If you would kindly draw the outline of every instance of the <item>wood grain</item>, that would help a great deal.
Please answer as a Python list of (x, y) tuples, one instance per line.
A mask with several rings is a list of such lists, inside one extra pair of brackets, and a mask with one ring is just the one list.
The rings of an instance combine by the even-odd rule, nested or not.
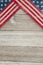
[(43, 65), (43, 63), (35, 63), (23, 62), (10, 62), (6, 61), (8, 62), (0, 62), (0, 65)]
[(10, 22), (8, 22), (1, 28), (0, 29), (0, 61), (9, 61), (14, 62), (12, 61), (17, 62), (22, 62), (22, 61), (26, 62), (39, 63), (43, 63), (43, 29), (29, 17), (21, 10), (19, 10), (16, 14), (15, 16), (14, 14), (13, 21), (12, 19), (8, 21)]
[(35, 31), (37, 32), (33, 31), (35, 32), (31, 31), (0, 31), (0, 46), (36, 46), (43, 47), (43, 32)]
[(12, 46), (14, 47), (10, 46), (0, 46), (0, 61), (6, 61), (19, 62), (24, 61), (22, 62), (26, 61), (24, 62), (28, 61), (27, 62), (39, 63), (43, 63), (43, 48), (41, 47), (36, 47), (26, 46), (28, 47), (24, 46)]

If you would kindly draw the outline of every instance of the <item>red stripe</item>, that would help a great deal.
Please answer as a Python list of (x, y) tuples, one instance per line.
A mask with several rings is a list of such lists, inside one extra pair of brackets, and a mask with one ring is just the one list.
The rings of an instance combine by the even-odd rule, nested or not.
[(43, 29), (43, 26), (35, 19), (28, 13), (27, 12), (26, 9), (25, 11), (23, 7), (22, 10), (24, 10), (26, 13), (26, 14), (30, 16), (30, 18), (33, 18), (31, 19), (40, 25), (40, 27), (42, 27)]
[[(26, 9), (25, 9), (17, 2), (16, 1), (17, 4), (21, 6), (21, 7), (32, 19), (36, 22), (43, 28), (43, 26), (34, 18), (28, 13), (27, 13)], [(24, 5), (23, 2), (22, 4)], [(20, 0), (19, 1), (20, 3)], [(34, 15), (34, 14), (33, 13), (33, 15)], [(36, 16), (35, 15), (35, 17), (36, 17)], [(39, 19), (38, 18), (38, 20), (39, 20)], [(41, 22), (41, 21), (40, 20), (40, 22)]]
[[(2, 19), (1, 21), (5, 18), (11, 13), (14, 8)], [(10, 9), (7, 10), (7, 11), (8, 12)], [(17, 6), (16, 4), (15, 9)], [(12, 7), (13, 7), (13, 6), (12, 5)], [(6, 15), (6, 12), (5, 13)], [(3, 16), (4, 16), (4, 15), (3, 14)]]
[[(11, 7), (6, 10), (6, 12), (4, 12), (1, 16), (1, 17), (7, 12), (9, 12), (7, 11), (11, 9), (10, 8), (14, 5), (14, 3)], [(9, 5), (10, 5), (10, 4), (9, 3)], [(7, 7), (6, 6), (6, 8), (7, 8)]]
[[(31, 6), (24, 0), (24, 2), (34, 10), (41, 18), (43, 18), (40, 14), (41, 14), (43, 13), (39, 11), (41, 10), (38, 10), (34, 4), (30, 2), (30, 0), (29, 1), (31, 4), (35, 6), (35, 8), (41, 13), (39, 14), (32, 6)], [(28, 1), (28, 0), (27, 0), (27, 1)]]
[(9, 3), (8, 6), (5, 7), (0, 13), (1, 14), (9, 5), (10, 4), (14, 1), (12, 0), (13, 1)]
[[(41, 10), (35, 6), (35, 4), (32, 3), (31, 0), (29, 0), (29, 1), (33, 6), (35, 6), (35, 7), (40, 13), (43, 13)], [(27, 0), (28, 1), (28, 0)]]
[(19, 7), (9, 18), (4, 21), (4, 23), (0, 25), (0, 29), (6, 22), (8, 22), (9, 19), (21, 8)]
[[(32, 12), (26, 5), (25, 6), (23, 2), (20, 1), (25, 7), (32, 12), (32, 14), (34, 14), (36, 18), (37, 17), (37, 15), (40, 17), (40, 18), (38, 18), (43, 23), (41, 20), (42, 18), (38, 14), (36, 15), (36, 14), (35, 14), (36, 12), (34, 13), (34, 12)], [(28, 5), (30, 7), (30, 5)], [(33, 9), (31, 8), (34, 11)], [(25, 2), (25, 1), (24, 1)], [(26, 4), (26, 3), (25, 3)], [(40, 19), (41, 18), (41, 19)]]
[[(4, 25), (15, 13), (21, 8), (19, 7), (16, 9), (17, 10), (12, 13), (14, 14), (11, 14), (11, 16), (6, 19), (3, 23), (3, 24), (0, 25), (0, 27)], [(15, 9), (17, 7), (16, 5)], [(10, 13), (11, 13), (10, 11), (9, 15)], [(7, 16), (6, 15), (6, 17), (7, 17)]]
[[(20, 3), (24, 6), (25, 6), (25, 8), (29, 10), (33, 15), (35, 15), (36, 18), (37, 16), (25, 5), (24, 4), (24, 3), (19, 0)], [(41, 21), (39, 22), (42, 22), (39, 18), (37, 18)], [(27, 11), (27, 10), (26, 9), (26, 11)]]

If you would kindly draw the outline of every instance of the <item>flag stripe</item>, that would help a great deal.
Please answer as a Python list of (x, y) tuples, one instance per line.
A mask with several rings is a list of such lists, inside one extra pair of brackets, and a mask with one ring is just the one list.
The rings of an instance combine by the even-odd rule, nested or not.
[(10, 8), (7, 12), (6, 14), (5, 12), (5, 16), (4, 14), (0, 19), (2, 22), (2, 19), (6, 17), (9, 12), (16, 6), (16, 4), (11, 7)]
[(28, 5), (23, 1), (20, 2), (23, 4), (24, 4), (24, 6), (30, 10), (31, 10), (32, 13), (36, 16), (42, 21), (43, 19), (39, 16), (41, 15), (39, 15)]
[(35, 7), (33, 5), (30, 1), (30, 0), (29, 1), (28, 3), (28, 0), (25, 0), (25, 2), (33, 8), (41, 17), (43, 17), (42, 13)]
[(27, 9), (20, 1), (16, 0), (18, 3), (23, 9), (24, 10), (30, 15), (37, 21), (38, 21), (38, 23), (42, 25), (43, 27), (43, 25), (39, 19), (36, 17), (38, 16), (36, 16), (31, 12), (29, 12), (31, 11)]
[(11, 2), (11, 3), (0, 15), (1, 16), (11, 7), (14, 3), (15, 2)]
[(16, 12), (19, 7), (20, 6), (18, 6), (13, 9), (15, 10), (13, 10), (9, 13), (10, 14), (5, 17), (7, 18), (3, 18), (5, 19), (0, 23), (0, 25), (6, 21), (14, 12)]

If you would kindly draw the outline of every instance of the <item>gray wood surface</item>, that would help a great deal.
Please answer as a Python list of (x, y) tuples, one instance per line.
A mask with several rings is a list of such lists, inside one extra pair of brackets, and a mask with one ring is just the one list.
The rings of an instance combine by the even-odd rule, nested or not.
[(5, 45), (10, 46), (36, 46), (43, 47), (43, 32), (35, 31), (0, 31), (0, 46), (4, 46), (2, 45), (7, 46)]
[(12, 61), (16, 62), (14, 61), (19, 62), (20, 60), (20, 62), (24, 61), (24, 62), (28, 61), (26, 62), (39, 63), (43, 63), (43, 29), (29, 17), (21, 10), (20, 11), (19, 10), (13, 18), (13, 21), (12, 19), (8, 21), (10, 22), (8, 22), (1, 28), (0, 29), (0, 61), (11, 61), (14, 62)]
[(23, 61), (28, 62), (30, 62), (37, 63), (35, 62), (39, 63), (43, 63), (43, 48), (41, 47), (36, 47), (26, 46), (28, 47), (24, 46), (3, 46), (1, 47), (0, 45), (0, 61), (6, 61), (19, 62), (23, 62), (21, 61), (25, 62)]
[(0, 62), (0, 65), (43, 65), (43, 63), (35, 63), (23, 62), (10, 62), (6, 61), (8, 62)]

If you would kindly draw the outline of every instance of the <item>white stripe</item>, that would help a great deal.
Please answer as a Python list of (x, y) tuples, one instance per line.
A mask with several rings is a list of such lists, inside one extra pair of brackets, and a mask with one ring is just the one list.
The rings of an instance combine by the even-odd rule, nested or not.
[(11, 7), (13, 8), (10, 8), (7, 12), (6, 14), (5, 12), (5, 16), (4, 14), (0, 19), (1, 21), (12, 9), (17, 5), (15, 4)]
[(27, 1), (29, 0), (24, 0), (32, 7), (39, 13), (42, 18), (43, 16), (43, 14), (38, 11), (30, 2)]
[(24, 9), (25, 10), (36, 20), (43, 26), (43, 24), (37, 19), (38, 18), (34, 16), (29, 10), (25, 8), (25, 6), (21, 4), (18, 0), (16, 0), (19, 4), (19, 5), (23, 7)]
[(20, 6), (18, 6), (6, 17), (0, 24), (1, 25), (4, 21), (5, 23), (5, 20), (11, 16), (18, 8)]
[(43, 22), (43, 20), (34, 10), (30, 7), (23, 1), (21, 1), (24, 5), (28, 7), (39, 19)]
[(1, 16), (11, 7), (14, 3), (13, 1), (1, 14), (0, 15)]

